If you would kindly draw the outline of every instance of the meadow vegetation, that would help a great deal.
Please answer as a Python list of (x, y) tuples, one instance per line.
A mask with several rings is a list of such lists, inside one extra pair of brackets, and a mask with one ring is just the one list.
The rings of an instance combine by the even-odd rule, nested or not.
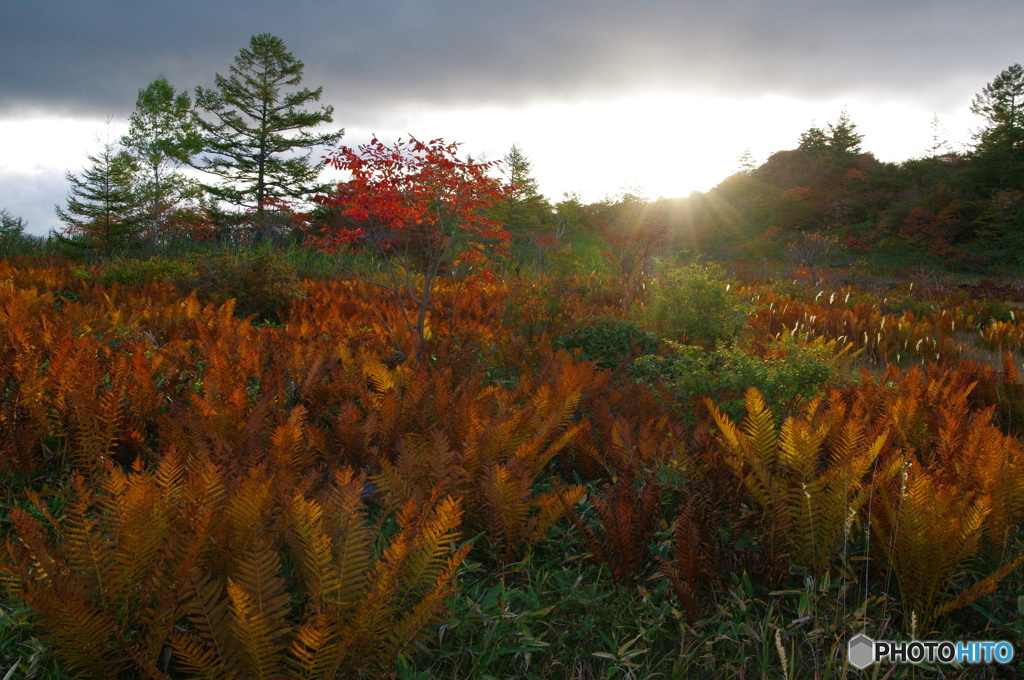
[[(993, 131), (970, 156), (944, 154), (897, 168), (861, 152), (855, 127), (845, 114), (827, 131), (809, 129), (796, 149), (733, 177), (686, 205), (627, 196), (588, 206), (572, 195), (553, 206), (537, 192), (521, 149), (506, 159), (517, 182), (506, 184), (441, 140), (345, 148), (329, 159), (354, 173), (304, 212), (277, 196), (239, 194), (235, 213), (205, 204), (146, 202), (147, 213), (83, 217), (62, 237), (38, 242), (5, 210), (0, 238), (0, 631), (0, 678), (681, 678), (1012, 677), (1018, 667), (849, 666), (846, 642), (861, 631), (877, 639), (1024, 640), (1024, 378), (1024, 282), (1018, 268), (1024, 204), (1013, 174), (1019, 161), (991, 92), (985, 91)], [(252, 44), (302, 72), (270, 35)], [(207, 90), (207, 109), (221, 112), (226, 104)]]
[[(274, 249), (211, 252), (98, 263), (12, 257), (0, 263), (4, 389), (2, 419), (4, 494), (0, 655), (15, 677), (558, 677), (697, 677), (710, 667), (721, 677), (846, 677), (845, 643), (861, 629), (882, 637), (1019, 639), (1024, 630), (1019, 594), (1024, 467), (1020, 287), (978, 298), (944, 277), (855, 285), (848, 270), (809, 279), (721, 265), (661, 266), (635, 297), (611, 264), (600, 271), (516, 271), (514, 261), (495, 268), (493, 281), (445, 277), (436, 289), (423, 341), (405, 327), (389, 291), (340, 273), (337, 262)], [(710, 321), (705, 330), (668, 301), (686, 299)]]

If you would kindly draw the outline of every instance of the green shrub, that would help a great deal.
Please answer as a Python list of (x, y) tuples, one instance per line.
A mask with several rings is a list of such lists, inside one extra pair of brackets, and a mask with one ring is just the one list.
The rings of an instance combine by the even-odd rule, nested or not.
[(659, 277), (652, 292), (649, 316), (652, 326), (662, 337), (690, 344), (698, 344), (710, 347), (720, 341), (732, 339), (743, 329), (748, 312), (726, 277), (723, 269), (717, 265), (691, 264), (680, 268), (667, 270)]
[(936, 313), (936, 306), (926, 300), (923, 300), (911, 294), (905, 294), (903, 295), (894, 295), (886, 297), (884, 303), (880, 306), (880, 310), (884, 313), (890, 314), (899, 317), (909, 311), (919, 318), (926, 318)]
[(602, 369), (614, 369), (624, 362), (646, 354), (652, 354), (657, 351), (658, 337), (634, 323), (613, 319), (609, 319), (583, 325), (556, 339), (553, 344), (555, 349), (565, 349), (569, 351), (580, 349), (582, 358), (596, 361), (596, 365)]
[(665, 341), (674, 352), (669, 356), (643, 356), (633, 363), (633, 376), (654, 387), (663, 385), (683, 407), (681, 415), (689, 426), (696, 424), (693, 406), (706, 396), (738, 423), (744, 418), (744, 395), (751, 386), (757, 388), (774, 414), (781, 420), (801, 401), (810, 399), (820, 394), (826, 385), (837, 378), (839, 357), (831, 345), (820, 342), (802, 345), (789, 337), (772, 343), (763, 357), (752, 355), (739, 346), (729, 347), (721, 346), (710, 352), (700, 347)]
[(195, 266), (195, 277), (177, 281), (181, 289), (193, 288), (201, 299), (218, 304), (233, 298), (236, 302), (235, 314), (242, 317), (253, 315), (264, 321), (281, 321), (284, 311), (291, 302), (304, 297), (305, 291), (292, 266), (281, 253), (268, 249), (249, 253), (227, 252), (199, 259)]
[(123, 285), (128, 285), (153, 281), (162, 281), (172, 283), (189, 281), (195, 277), (195, 267), (187, 262), (156, 257), (143, 260), (124, 258), (119, 258), (111, 261), (103, 267), (99, 278), (106, 285), (117, 282)]

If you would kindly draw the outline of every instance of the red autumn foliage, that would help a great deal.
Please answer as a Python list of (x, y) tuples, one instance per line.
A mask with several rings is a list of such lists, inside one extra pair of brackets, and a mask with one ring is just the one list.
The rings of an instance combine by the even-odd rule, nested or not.
[[(370, 282), (392, 292), (400, 303), (406, 328), (419, 339), (420, 350), (426, 337), (431, 296), (438, 278), (457, 268), (468, 270), (487, 281), (494, 280), (487, 266), (489, 253), (506, 257), (509, 235), (500, 224), (483, 216), (480, 211), (506, 195), (499, 181), (487, 175), (494, 163), (458, 158), (458, 144), (436, 139), (425, 143), (413, 138), (387, 146), (375, 138), (357, 149), (343, 147), (324, 158), (327, 164), (351, 174), (351, 179), (339, 185), (334, 195), (319, 198), (320, 204), (330, 207), (353, 222), (337, 221), (311, 239), (314, 246), (328, 253), (366, 243), (384, 262), (387, 280)], [(416, 305), (415, 319), (404, 310), (406, 300)]]
[(499, 224), (480, 215), (478, 209), (491, 205), (505, 195), (500, 183), (486, 174), (495, 163), (460, 159), (457, 154), (459, 144), (436, 139), (428, 142), (398, 140), (391, 148), (375, 138), (357, 149), (343, 147), (325, 157), (325, 164), (351, 173), (351, 179), (340, 184), (333, 195), (319, 198), (321, 204), (339, 209), (341, 214), (353, 219), (354, 223), (340, 224), (313, 239), (315, 246), (330, 252), (364, 240), (387, 256), (406, 254), (417, 248), (430, 264), (438, 265), (440, 257), (448, 253), (456, 232), (492, 242), (498, 252), (503, 253), (508, 237)]

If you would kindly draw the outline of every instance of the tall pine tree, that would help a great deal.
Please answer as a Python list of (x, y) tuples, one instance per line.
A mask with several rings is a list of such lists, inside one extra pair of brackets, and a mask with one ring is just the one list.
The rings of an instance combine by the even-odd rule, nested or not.
[(323, 89), (297, 89), (302, 80), (304, 65), (289, 52), (280, 38), (264, 33), (252, 37), (248, 48), (243, 48), (235, 58), (227, 77), (215, 74), (215, 89), (196, 88), (196, 106), (200, 113), (198, 123), (204, 136), (204, 154), (195, 166), (222, 179), (220, 184), (203, 186), (214, 198), (256, 213), (258, 219), (280, 199), (299, 199), (325, 188), (315, 183), (322, 167), (309, 161), (312, 146), (335, 144), (344, 131), (315, 135), (310, 130), (323, 123), (332, 123), (333, 107), (325, 105), (313, 111), (303, 108), (309, 103), (319, 101)]
[(974, 151), (974, 157), (980, 182), (983, 188), (994, 190), (1021, 187), (1024, 183), (1024, 67), (1017, 63), (1004, 70), (977, 95), (972, 102), (971, 111), (985, 119), (988, 125), (976, 134), (977, 144)]

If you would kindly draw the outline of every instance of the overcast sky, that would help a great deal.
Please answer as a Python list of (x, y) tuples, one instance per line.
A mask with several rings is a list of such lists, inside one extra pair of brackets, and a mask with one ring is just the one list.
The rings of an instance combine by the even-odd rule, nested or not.
[(324, 86), (324, 101), (335, 107), (335, 126), (347, 128), (343, 143), (359, 144), (375, 133), (388, 142), (403, 134), (463, 141), (467, 152), (498, 159), (516, 142), (531, 160), (542, 191), (554, 199), (571, 190), (593, 201), (626, 189), (667, 197), (708, 189), (736, 169), (738, 156), (747, 147), (759, 162), (776, 150), (795, 147), (800, 131), (835, 120), (844, 106), (865, 137), (864, 147), (885, 161), (920, 156), (931, 142), (931, 119), (936, 115), (952, 144), (969, 143), (971, 130), (982, 123), (968, 113), (972, 96), (1009, 64), (1024, 61), (1024, 1), (1002, 0), (655, 1), (320, 0), (256, 1), (4, 0), (0, 11), (0, 206), (26, 218), (35, 233), (57, 226), (52, 207), (66, 197), (65, 169), (79, 173), (100, 138), (122, 134), (139, 90), (163, 72), (178, 90), (210, 85), (256, 32), (277, 34), (306, 66), (304, 86)]

